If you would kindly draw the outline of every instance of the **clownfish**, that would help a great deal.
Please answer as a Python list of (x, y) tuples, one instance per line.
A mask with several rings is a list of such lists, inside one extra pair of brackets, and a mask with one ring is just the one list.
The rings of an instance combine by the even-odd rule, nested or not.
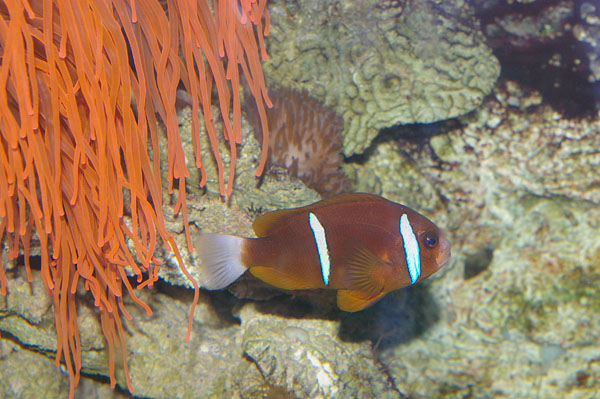
[(247, 238), (215, 234), (200, 234), (194, 238), (194, 246), (199, 255), (199, 268), (204, 288), (214, 290), (224, 288), (236, 280), (247, 270), (256, 277), (273, 286), (286, 290), (325, 289), (337, 289), (337, 304), (340, 309), (349, 312), (358, 311), (376, 302), (389, 292), (415, 283), (429, 276), (447, 263), (450, 257), (450, 243), (439, 228), (428, 219), (410, 208), (371, 194), (351, 193), (336, 196), (304, 207), (270, 212), (256, 219), (253, 228), (258, 238)]

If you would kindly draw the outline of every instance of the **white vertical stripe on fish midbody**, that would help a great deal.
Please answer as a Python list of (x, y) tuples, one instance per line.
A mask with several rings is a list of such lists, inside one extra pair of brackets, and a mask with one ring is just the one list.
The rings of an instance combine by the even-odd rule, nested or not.
[(406, 214), (402, 214), (400, 221), (400, 233), (403, 239), (406, 258), (406, 261), (412, 284), (416, 282), (421, 274), (420, 257), (418, 242), (411, 225)]
[(328, 248), (326, 239), (325, 230), (316, 216), (316, 215), (311, 212), (309, 214), (309, 222), (317, 247), (319, 257), (323, 280), (327, 287), (329, 283), (330, 271), (330, 261)]

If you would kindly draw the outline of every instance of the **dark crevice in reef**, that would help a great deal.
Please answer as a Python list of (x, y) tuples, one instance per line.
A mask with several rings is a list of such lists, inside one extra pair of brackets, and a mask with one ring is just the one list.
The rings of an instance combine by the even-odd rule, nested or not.
[(367, 162), (369, 158), (373, 155), (378, 145), (386, 142), (403, 140), (411, 142), (421, 147), (428, 146), (431, 138), (438, 135), (442, 135), (462, 126), (462, 124), (458, 118), (454, 118), (432, 123), (421, 123), (398, 125), (381, 129), (378, 135), (372, 141), (367, 149), (362, 153), (353, 155), (345, 158), (344, 163), (350, 163), (363, 164)]
[(472, 5), (486, 35), (488, 44), (501, 63), (501, 77), (517, 81), (524, 86), (538, 90), (548, 104), (568, 118), (585, 117), (595, 113), (598, 108), (600, 82), (590, 82), (592, 74), (588, 55), (598, 51), (583, 41), (575, 37), (575, 26), (586, 26), (582, 14), (583, 0), (571, 1), (552, 0), (536, 1), (526, 4), (509, 4), (507, 0), (493, 0), (489, 1), (471, 0)]

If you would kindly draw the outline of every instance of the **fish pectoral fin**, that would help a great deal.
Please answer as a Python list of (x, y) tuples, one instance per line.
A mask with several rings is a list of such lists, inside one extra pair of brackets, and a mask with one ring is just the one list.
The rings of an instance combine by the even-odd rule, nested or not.
[(291, 275), (270, 267), (260, 266), (254, 266), (249, 269), (252, 275), (272, 286), (287, 290), (294, 290), (315, 288), (313, 284), (299, 277)]
[(344, 311), (349, 312), (354, 312), (359, 311), (373, 304), (379, 300), (384, 294), (384, 290), (376, 294), (371, 296), (365, 292), (354, 290), (338, 290), (337, 295), (337, 303), (339, 308)]
[(366, 247), (362, 245), (358, 245), (352, 252), (346, 262), (347, 273), (345, 278), (346, 282), (345, 287), (353, 291), (365, 292), (369, 296), (373, 296), (382, 291), (385, 283), (384, 277), (381, 273), (381, 267), (389, 267), (384, 260), (379, 257)]

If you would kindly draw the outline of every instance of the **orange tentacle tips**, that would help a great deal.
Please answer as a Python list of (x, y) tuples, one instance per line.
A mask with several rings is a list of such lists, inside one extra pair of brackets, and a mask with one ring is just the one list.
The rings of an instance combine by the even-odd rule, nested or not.
[[(158, 240), (174, 251), (184, 274), (197, 286), (185, 269), (174, 240), (167, 231), (162, 213), (162, 195), (157, 118), (166, 126), (169, 193), (177, 179), (179, 193), (176, 210), (182, 209), (190, 251), (191, 247), (185, 200), (185, 180), (189, 176), (180, 137), (175, 106), (177, 90), (183, 85), (192, 99), (194, 135), (198, 135), (201, 111), (217, 164), (221, 195), (232, 194), (237, 145), (241, 142), (240, 70), (248, 83), (261, 115), (263, 134), (263, 154), (256, 173), (261, 174), (266, 160), (268, 139), (265, 105), (270, 106), (261, 65), (266, 56), (264, 40), (269, 28), (266, 0), (214, 0), (210, 6), (206, 1), (162, 0), (8, 0), (0, 3), (0, 237), (9, 249), (9, 259), (15, 259), (22, 249), (28, 272), (30, 239), (35, 232), (41, 244), (41, 276), (54, 304), (58, 344), (57, 364), (64, 362), (71, 381), (70, 398), (81, 373), (81, 349), (77, 321), (76, 293), (78, 285), (90, 291), (100, 312), (102, 329), (108, 345), (111, 381), (114, 385), (115, 345), (124, 347), (126, 339), (121, 317), (130, 318), (122, 302), (123, 290), (150, 313), (150, 308), (135, 295), (126, 275), (136, 275), (139, 287), (151, 286), (156, 281), (159, 261), (153, 257)], [(230, 173), (226, 181), (218, 147), (217, 126), (210, 108), (214, 101), (219, 104), (226, 140), (230, 141)], [(202, 171), (202, 185), (206, 181), (197, 137), (193, 138), (197, 166)], [(0, 260), (0, 294), (6, 295), (9, 281)], [(133, 390), (125, 364), (124, 368), (129, 389)], [(196, 291), (192, 311), (199, 295)]]

